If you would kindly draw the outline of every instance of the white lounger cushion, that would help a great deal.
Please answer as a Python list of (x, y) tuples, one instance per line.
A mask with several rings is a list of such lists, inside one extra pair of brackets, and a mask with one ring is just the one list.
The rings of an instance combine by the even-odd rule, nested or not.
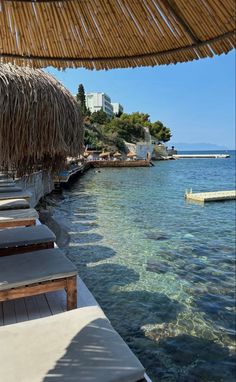
[(43, 243), (53, 242), (57, 239), (54, 234), (47, 226), (43, 225), (35, 225), (37, 226), (24, 227), (20, 227), (0, 230), (0, 248), (10, 248), (27, 245)]
[(135, 382), (144, 378), (144, 368), (112, 326), (99, 307), (94, 307), (81, 308), (56, 315), (31, 321), (11, 325), (0, 328), (0, 381), (9, 382), (130, 382)]
[(77, 275), (77, 269), (69, 259), (58, 249), (46, 249), (37, 251), (2, 257), (0, 257), (0, 291), (8, 289), (45, 281)]

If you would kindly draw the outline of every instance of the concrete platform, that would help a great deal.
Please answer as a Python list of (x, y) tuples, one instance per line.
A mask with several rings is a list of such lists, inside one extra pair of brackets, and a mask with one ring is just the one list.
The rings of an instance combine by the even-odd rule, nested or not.
[(228, 154), (216, 154), (212, 153), (214, 154), (175, 154), (172, 156), (176, 159), (205, 159), (203, 158), (208, 159), (214, 158), (219, 159), (229, 158), (231, 156)]
[(185, 199), (198, 202), (214, 202), (218, 201), (235, 200), (236, 198), (236, 190), (232, 190), (228, 191), (220, 191), (212, 192), (196, 193), (192, 193), (190, 192), (185, 194)]

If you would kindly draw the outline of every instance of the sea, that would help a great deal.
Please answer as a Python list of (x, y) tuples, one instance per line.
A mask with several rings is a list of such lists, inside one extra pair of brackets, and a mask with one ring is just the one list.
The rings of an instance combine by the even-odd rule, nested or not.
[(190, 189), (194, 192), (229, 190), (235, 189), (235, 151), (229, 151), (230, 159), (184, 159), (154, 162), (155, 166), (148, 168), (130, 168), (90, 170), (64, 191), (63, 200), (57, 203), (54, 215), (62, 220), (70, 235), (68, 255), (78, 268), (79, 274), (99, 303), (112, 324), (143, 364), (153, 382), (235, 382), (235, 224), (236, 208), (235, 201), (213, 202), (203, 204), (187, 202), (184, 197), (185, 191)]

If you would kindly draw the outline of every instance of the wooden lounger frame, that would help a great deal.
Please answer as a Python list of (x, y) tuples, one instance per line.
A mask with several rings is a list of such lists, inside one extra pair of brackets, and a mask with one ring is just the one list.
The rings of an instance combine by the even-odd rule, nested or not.
[(27, 245), (17, 246), (5, 248), (0, 248), (0, 257), (2, 256), (6, 256), (18, 254), (22, 253), (31, 252), (39, 250), (54, 248), (54, 242), (46, 242), (44, 243), (31, 244)]
[(14, 221), (16, 220), (11, 221), (3, 222), (5, 221), (0, 222), (0, 228), (4, 228), (20, 226), (29, 226), (36, 225), (36, 219), (31, 219), (33, 220), (24, 220)]
[(44, 293), (48, 292), (57, 291), (55, 290), (65, 289), (67, 294), (67, 310), (77, 309), (77, 276), (71, 276), (64, 278), (51, 280), (18, 287), (0, 291), (0, 302), (20, 298), (27, 297)]

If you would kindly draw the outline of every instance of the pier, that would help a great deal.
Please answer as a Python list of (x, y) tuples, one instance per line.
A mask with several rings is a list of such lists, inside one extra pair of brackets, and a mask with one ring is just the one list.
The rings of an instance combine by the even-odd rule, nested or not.
[(89, 161), (90, 165), (95, 168), (102, 168), (109, 167), (107, 168), (113, 167), (111, 168), (134, 167), (149, 167), (154, 165), (148, 160), (142, 159), (138, 159), (136, 160), (97, 160)]
[(224, 191), (208, 192), (197, 193), (187, 192), (185, 194), (185, 199), (192, 201), (201, 202), (214, 202), (218, 201), (235, 200), (236, 198), (236, 190), (232, 190), (228, 191)]
[(66, 184), (71, 180), (74, 178), (75, 178), (82, 174), (89, 168), (90, 168), (90, 164), (87, 162), (86, 162), (73, 166), (67, 170), (62, 170), (64, 171), (59, 172), (59, 174), (54, 177), (54, 182), (55, 186), (62, 184)]
[(175, 159), (205, 159), (203, 158), (207, 159), (214, 158), (216, 159), (219, 158), (221, 159), (228, 158), (231, 156), (228, 154), (174, 154), (173, 157)]

